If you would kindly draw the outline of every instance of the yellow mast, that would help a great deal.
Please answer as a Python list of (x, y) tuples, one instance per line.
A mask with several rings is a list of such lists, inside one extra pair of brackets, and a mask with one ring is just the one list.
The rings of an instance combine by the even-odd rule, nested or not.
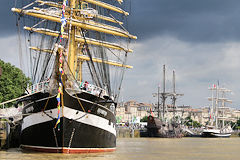
[[(85, 1), (85, 2), (100, 6), (101, 7), (114, 11), (120, 13), (124, 14), (126, 16), (130, 15), (129, 14), (129, 13), (125, 11), (118, 7), (99, 1), (93, 0), (82, 0), (80, 1)], [(50, 2), (39, 0), (40, 1), (36, 1), (39, 3), (49, 5), (55, 7), (59, 7), (59, 5), (55, 3), (51, 2)], [(75, 8), (74, 9), (75, 11)]]
[[(92, 58), (92, 59), (93, 62), (102, 63), (108, 64), (113, 66), (122, 67), (129, 68), (133, 68), (133, 67), (129, 65), (125, 65), (121, 63), (113, 61), (109, 61), (96, 58)], [(77, 56), (77, 59), (83, 61), (81, 62), (86, 61), (90, 61), (91, 59), (88, 57), (84, 55), (81, 54)], [(50, 53), (52, 53), (52, 50), (46, 49), (42, 49), (35, 47), (28, 47), (33, 50), (45, 52)], [(81, 68), (79, 68), (79, 73), (81, 70)], [(81, 75), (77, 75), (80, 76), (81, 78)]]
[[(133, 68), (133, 67), (129, 65), (125, 65), (117, 62), (112, 61), (108, 61), (96, 58), (92, 58), (91, 60), (94, 62), (101, 63), (103, 63), (115, 66), (129, 68)], [(83, 60), (90, 61), (90, 59), (89, 57), (83, 55), (79, 55), (78, 58)]]
[[(117, 20), (117, 22), (115, 19), (101, 15), (92, 15), (92, 16), (97, 18), (100, 19), (114, 23), (118, 23), (122, 25), (124, 23)], [(63, 7), (59, 4), (51, 2), (41, 1), (43, 0), (38, 0), (37, 2), (42, 4), (45, 5), (51, 6), (54, 7), (61, 8)], [(65, 10), (67, 11), (70, 11), (70, 8), (68, 7), (67, 6)], [(74, 9), (74, 11), (82, 11), (82, 9)]]
[(30, 46), (32, 47), (28, 47), (33, 50), (38, 51), (49, 53), (52, 53), (52, 50), (48, 49), (42, 49), (35, 47), (34, 47)]
[(101, 7), (111, 10), (113, 10), (113, 11), (121, 13), (125, 15), (126, 16), (130, 15), (129, 14), (129, 13), (123, 10), (122, 9), (111, 5), (100, 1), (92, 0), (83, 0), (81, 1), (85, 1), (85, 2), (100, 6)]
[[(116, 44), (102, 41), (101, 42), (86, 38), (86, 42), (89, 44), (93, 45), (102, 46), (108, 48), (119, 50), (122, 50), (126, 52), (132, 52), (134, 51), (130, 49), (124, 48)], [(34, 32), (37, 32), (38, 33), (47, 35), (52, 36), (58, 37), (59, 36), (59, 32), (51, 32), (50, 30), (46, 30), (35, 28), (33, 28), (25, 26), (24, 29), (27, 30)], [(75, 39), (76, 42), (85, 43), (85, 39), (80, 37), (77, 35), (76, 34)], [(63, 33), (62, 38), (67, 39), (68, 39), (68, 35), (64, 34)]]
[[(95, 25), (82, 22), (79, 22), (73, 21), (71, 22), (72, 26), (74, 26), (82, 28), (96, 31), (114, 35), (118, 36), (125, 37), (133, 39), (137, 39), (137, 37), (128, 33), (128, 32), (123, 31), (114, 29), (107, 26)], [(27, 12), (22, 12), (25, 10), (14, 8), (12, 8), (13, 13), (14, 12), (21, 13), (31, 16), (43, 19), (45, 19), (56, 22), (61, 23), (61, 19), (57, 17), (54, 17), (49, 15), (45, 15), (37, 13)], [(67, 24), (70, 24), (70, 22), (71, 21), (67, 20)]]
[[(120, 50), (124, 50), (126, 52), (132, 52), (132, 50), (125, 48), (113, 43), (101, 41), (101, 42), (97, 40), (88, 38), (82, 38), (85, 36), (80, 34), (82, 29), (97, 31), (117, 36), (129, 38), (133, 39), (137, 39), (137, 37), (122, 29), (109, 25), (99, 23), (94, 21), (90, 18), (83, 16), (85, 15), (78, 16), (84, 9), (83, 7), (79, 8), (77, 3), (83, 3), (87, 2), (110, 10), (121, 13), (127, 16), (128, 12), (125, 11), (120, 8), (111, 5), (97, 0), (78, 0), (80, 1), (73, 0), (69, 0), (70, 7), (66, 6), (66, 16), (69, 33), (68, 35), (62, 33), (62, 38), (68, 39), (68, 49), (67, 58), (70, 71), (72, 72), (74, 77), (81, 81), (82, 81), (82, 63), (91, 59), (85, 56), (81, 53), (84, 43)], [(12, 8), (12, 11), (15, 12), (35, 17), (56, 22), (61, 23), (61, 15), (59, 14), (54, 15), (50, 14), (46, 11), (35, 7), (33, 9), (27, 10)], [(128, 68), (132, 68), (132, 66), (122, 64), (117, 62), (98, 59), (99, 58), (93, 58), (92, 61), (99, 63), (104, 63), (115, 66)], [(27, 27), (23, 27), (27, 30), (30, 30), (36, 32), (52, 36), (59, 36), (59, 33), (48, 30), (44, 30)], [(100, 19), (116, 23), (122, 24), (123, 23), (118, 21), (113, 18), (105, 17), (105, 16), (93, 13), (90, 17), (92, 16)], [(46, 1), (39, 0), (35, 2), (43, 4), (60, 8), (62, 6), (57, 3)], [(80, 44), (79, 51), (76, 51), (78, 44)], [(30, 49), (38, 50), (39, 49), (34, 47)], [(122, 0), (116, 0), (121, 4)], [(40, 50), (42, 51), (49, 52), (49, 50)], [(77, 53), (79, 54), (77, 57)]]
[[(74, 66), (75, 60), (75, 35), (76, 31), (75, 26), (74, 27), (71, 23), (71, 19), (69, 25), (70, 29), (69, 34), (70, 34), (69, 41), (69, 47), (68, 58), (68, 62), (70, 69), (70, 70), (73, 74), (75, 76)], [(71, 13), (72, 11), (71, 15), (72, 17), (74, 13), (73, 10), (75, 7), (75, 0), (71, 0), (70, 3)], [(70, 18), (72, 18), (71, 16)]]
[[(83, 66), (82, 68), (83, 62), (83, 60), (79, 58), (76, 60), (78, 61), (78, 65), (75, 66), (78, 68), (76, 68), (78, 76), (77, 74), (77, 80), (81, 82), (82, 82), (82, 70)], [(79, 48), (79, 52), (81, 56), (82, 54), (82, 52), (81, 51), (83, 47), (83, 43), (82, 42), (80, 47)]]

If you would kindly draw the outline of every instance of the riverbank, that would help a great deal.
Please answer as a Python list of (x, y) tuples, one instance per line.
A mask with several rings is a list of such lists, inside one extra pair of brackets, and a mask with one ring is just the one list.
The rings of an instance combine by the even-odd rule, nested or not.
[[(143, 130), (139, 129), (127, 128), (128, 127), (123, 127), (121, 128), (117, 128), (117, 138), (134, 138), (147, 137), (146, 129), (144, 133)], [(236, 130), (238, 131), (234, 131), (231, 136), (232, 137), (239, 137), (240, 133), (240, 130)]]

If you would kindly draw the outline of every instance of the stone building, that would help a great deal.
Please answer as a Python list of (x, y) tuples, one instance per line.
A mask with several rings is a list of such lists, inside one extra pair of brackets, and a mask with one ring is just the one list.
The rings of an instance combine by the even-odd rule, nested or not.
[[(153, 105), (152, 104), (144, 103), (140, 103), (136, 101), (132, 100), (124, 103), (120, 103), (116, 109), (116, 114), (117, 120), (120, 124), (120, 122), (124, 123), (127, 122), (131, 123), (137, 120), (138, 121), (144, 117), (150, 115), (150, 109), (154, 109)], [(209, 106), (204, 107), (200, 108), (193, 108), (190, 106), (179, 106), (174, 109), (172, 105), (167, 105), (167, 109), (165, 115), (166, 118), (170, 120), (171, 119), (175, 116), (182, 120), (186, 119), (187, 117), (191, 117), (192, 120), (199, 122), (199, 123), (204, 125), (208, 122), (210, 117), (209, 112)], [(225, 108), (224, 111), (224, 115), (225, 121), (229, 121), (236, 122), (240, 117), (240, 110), (235, 109), (231, 108)], [(221, 115), (223, 111), (219, 110), (219, 115)], [(155, 112), (154, 116), (157, 116), (157, 113)]]
[(118, 122), (128, 122), (130, 123), (136, 121), (140, 121), (143, 117), (148, 116), (148, 111), (149, 113), (150, 109), (152, 106), (151, 104), (143, 103), (139, 103), (135, 101), (131, 100), (124, 103), (120, 103), (116, 109), (116, 115)]

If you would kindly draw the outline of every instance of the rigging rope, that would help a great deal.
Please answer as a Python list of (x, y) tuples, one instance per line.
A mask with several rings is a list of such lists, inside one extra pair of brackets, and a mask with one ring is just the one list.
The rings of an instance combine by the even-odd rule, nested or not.
[[(106, 50), (103, 46), (97, 47), (93, 47), (86, 43), (86, 37), (95, 38), (103, 41), (105, 39), (109, 40), (114, 40), (114, 38), (122, 43), (119, 39), (120, 38), (115, 36), (111, 37), (106, 34), (88, 30), (86, 34), (85, 30), (81, 30), (84, 41), (85, 51), (83, 47), (83, 54), (88, 55), (90, 59), (85, 65), (85, 61), (84, 63), (85, 66), (88, 65), (88, 70), (90, 70), (91, 76), (93, 83), (102, 88), (106, 85), (109, 95), (113, 92), (114, 97), (118, 97), (118, 93), (120, 92), (123, 76), (125, 69), (120, 69), (116, 67), (115, 68), (105, 63), (97, 63), (93, 62), (94, 54), (103, 60), (111, 59), (109, 56), (120, 61), (124, 65), (126, 62), (126, 57), (123, 57), (116, 52), (114, 52), (110, 49)], [(33, 82), (41, 81), (48, 77), (53, 67), (54, 62), (53, 58), (56, 57), (52, 54), (42, 54), (42, 51), (38, 51), (39, 55), (34, 53), (29, 55), (30, 67), (26, 68), (32, 68), (30, 73), (32, 76)], [(50, 38), (43, 34), (39, 39), (39, 36), (35, 36), (30, 30), (29, 37), (29, 42), (30, 46), (33, 45), (38, 44), (38, 47), (41, 48), (48, 46), (50, 49), (53, 44), (54, 38)], [(60, 27), (55, 21), (54, 23), (47, 20), (43, 20), (38, 18), (33, 18), (29, 17), (28, 19), (22, 19), (26, 22), (30, 24), (34, 23), (32, 27), (38, 26), (44, 28), (53, 28), (53, 30), (58, 30), (62, 31), (62, 27)], [(90, 4), (89, 6), (97, 9), (99, 14), (105, 15), (107, 14), (111, 16), (115, 19), (113, 16), (117, 17), (114, 12), (110, 14), (110, 10)], [(60, 33), (56, 41), (58, 42), (60, 37), (60, 41), (64, 40), (64, 45), (67, 49), (66, 45), (71, 41), (63, 39)], [(25, 5), (31, 1), (27, 0), (29, 1), (22, 1), (22, 6), (28, 7), (33, 4)], [(100, 22), (105, 23), (105, 21), (97, 18), (95, 20)], [(71, 24), (72, 19), (70, 19), (70, 23), (69, 28), (74, 27)], [(67, 0), (54, 0), (56, 2), (65, 1)], [(71, 18), (73, 15), (73, 9), (71, 9)], [(111, 69), (119, 70), (113, 73)], [(71, 72), (74, 79), (76, 81), (74, 74)], [(110, 2), (114, 3), (117, 1), (112, 1)], [(112, 55), (108, 55), (111, 51)], [(83, 106), (82, 106), (79, 102), (80, 105), (83, 109)], [(18, 2), (15, 0), (15, 4)], [(41, 7), (47, 7), (46, 5)], [(117, 22), (116, 25), (120, 25)], [(36, 43), (33, 43), (35, 39)], [(111, 23), (110, 21), (106, 23)], [(70, 29), (68, 35), (71, 31)], [(63, 18), (60, 20), (64, 20)], [(32, 52), (30, 49), (30, 53)], [(125, 16), (122, 17), (125, 18)], [(117, 83), (120, 82), (120, 84)]]
[(86, 40), (85, 35), (83, 31), (83, 29), (81, 29), (82, 35), (84, 39), (85, 43), (83, 44), (86, 46), (86, 50), (88, 55), (89, 56), (93, 72), (92, 75), (93, 73), (93, 80), (95, 80), (95, 84), (100, 87), (102, 87), (102, 86), (97, 75), (96, 69), (92, 60), (92, 56), (89, 50), (88, 44)]
[[(70, 70), (70, 67), (67, 61), (66, 58), (63, 53), (63, 57), (64, 59), (63, 60), (64, 60), (64, 63), (66, 63), (70, 73), (74, 80), (75, 80), (75, 83), (77, 83), (77, 81), (73, 73), (72, 73), (72, 71)], [(75, 95), (76, 95), (78, 102), (80, 105), (83, 111), (86, 113), (86, 111), (83, 106), (82, 103), (80, 102), (79, 97), (77, 95), (75, 91)], [(79, 86), (78, 86), (79, 87)], [(79, 88), (80, 89), (80, 88)]]
[(23, 66), (22, 59), (23, 61), (22, 55), (22, 51), (21, 36), (20, 23), (19, 24), (20, 20), (20, 14), (17, 19), (17, 23), (16, 23), (18, 31), (18, 35), (19, 47), (19, 61), (21, 70), (23, 70)]

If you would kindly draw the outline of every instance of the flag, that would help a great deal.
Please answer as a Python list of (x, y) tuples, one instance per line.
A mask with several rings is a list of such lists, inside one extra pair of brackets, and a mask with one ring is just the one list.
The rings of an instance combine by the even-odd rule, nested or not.
[(153, 113), (151, 108), (150, 107), (150, 112), (152, 117), (154, 117)]

